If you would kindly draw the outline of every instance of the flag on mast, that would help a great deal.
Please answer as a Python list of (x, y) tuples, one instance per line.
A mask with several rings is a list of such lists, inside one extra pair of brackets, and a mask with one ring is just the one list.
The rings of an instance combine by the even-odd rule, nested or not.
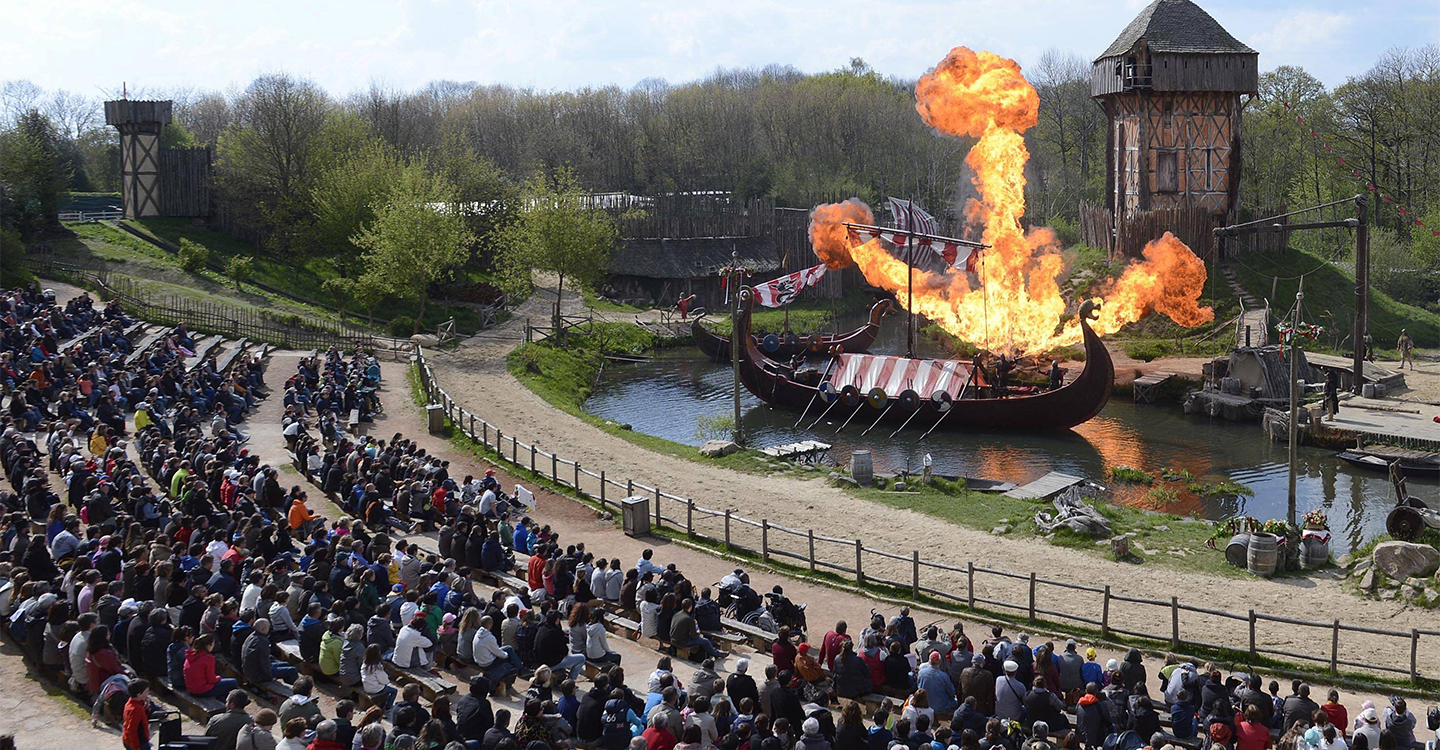
[(826, 267), (823, 263), (755, 286), (754, 290), (757, 301), (763, 306), (772, 308), (784, 306), (794, 300), (801, 290), (818, 282), (825, 275)]
[[(938, 220), (923, 209), (914, 201), (889, 197), (890, 208), (897, 229), (924, 234), (937, 234), (939, 230)], [(912, 227), (911, 222), (912, 216), (914, 221)]]

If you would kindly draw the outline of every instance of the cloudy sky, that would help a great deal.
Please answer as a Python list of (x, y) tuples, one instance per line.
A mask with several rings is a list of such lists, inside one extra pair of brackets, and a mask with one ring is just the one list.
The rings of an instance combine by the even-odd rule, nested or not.
[[(407, 89), (435, 79), (511, 84), (549, 89), (615, 84), (626, 88), (646, 78), (687, 81), (719, 68), (784, 63), (808, 72), (835, 69), (858, 55), (886, 76), (918, 77), (956, 44), (988, 49), (1029, 63), (1051, 46), (1094, 58), (1145, 4), (1144, 0), (785, 0), (529, 0), (525, 2), (459, 0), (0, 0), (0, 79), (26, 78), (46, 88), (61, 88), (96, 96), (119, 90), (122, 83), (154, 92), (180, 87), (225, 88), (279, 69), (310, 77), (335, 94), (365, 88), (373, 81)], [(1258, 50), (1263, 70), (1286, 64), (1301, 65), (1332, 86), (1364, 71), (1386, 48), (1440, 43), (1440, 0), (1201, 0), (1201, 4), (1236, 36)]]

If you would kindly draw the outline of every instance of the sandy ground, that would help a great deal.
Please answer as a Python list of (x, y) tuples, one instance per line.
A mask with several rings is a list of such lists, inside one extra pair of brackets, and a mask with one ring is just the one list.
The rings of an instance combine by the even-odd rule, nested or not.
[[(520, 340), (525, 315), (540, 316), (549, 301), (530, 301), (509, 323), (463, 342), (456, 350), (427, 355), (442, 385), (463, 407), (512, 434), (592, 470), (604, 469), (611, 480), (629, 478), (709, 508), (733, 508), (737, 514), (844, 539), (863, 539), (866, 545), (908, 556), (916, 548), (925, 559), (963, 568), (968, 563), (1023, 574), (1034, 570), (1055, 581), (1110, 586), (1116, 594), (1165, 600), (1177, 595), (1183, 603), (1241, 613), (1249, 610), (1321, 622), (1341, 614), (1345, 622), (1398, 631), (1434, 627), (1436, 615), (1397, 603), (1361, 601), (1343, 590), (1333, 574), (1274, 581), (1235, 579), (1157, 569), (1138, 569), (1039, 541), (998, 540), (985, 532), (953, 525), (916, 512), (898, 510), (856, 498), (819, 480), (743, 474), (649, 452), (552, 408), (507, 373), (504, 357)], [(1408, 667), (1408, 640), (1346, 632), (1342, 637), (1342, 658)], [(1181, 615), (1182, 637), (1244, 648), (1247, 640), (1247, 622), (1188, 612)], [(1261, 645), (1320, 654), (1328, 652), (1329, 631), (1261, 622), (1257, 631)], [(1111, 611), (1112, 623), (1143, 632), (1169, 634), (1171, 626), (1170, 608), (1115, 602)], [(1098, 615), (1100, 594), (1041, 585), (1038, 594), (1040, 608)], [(976, 580), (977, 596), (1014, 602), (1027, 601), (1028, 583), (986, 575)], [(866, 571), (899, 581), (910, 581), (910, 565), (867, 554)], [(959, 593), (965, 592), (964, 576), (927, 567), (922, 576), (923, 586)], [(817, 544), (817, 554), (824, 559), (853, 566), (853, 545)], [(1440, 664), (1440, 637), (1420, 639), (1420, 665)], [(771, 533), (771, 543), (803, 554), (805, 541)], [(736, 533), (752, 546), (758, 542), (758, 531), (736, 524)], [(697, 530), (717, 535), (716, 524), (697, 521)], [(565, 309), (580, 311), (580, 299), (566, 295)], [(684, 512), (671, 503), (666, 515)]]

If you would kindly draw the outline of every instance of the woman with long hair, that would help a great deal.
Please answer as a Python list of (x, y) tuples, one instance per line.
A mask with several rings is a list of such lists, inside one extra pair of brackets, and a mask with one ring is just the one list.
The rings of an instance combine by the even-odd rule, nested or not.
[(370, 644), (365, 651), (361, 667), (361, 685), (367, 696), (377, 705), (388, 711), (393, 704), (397, 691), (390, 683), (380, 646), (376, 644)]

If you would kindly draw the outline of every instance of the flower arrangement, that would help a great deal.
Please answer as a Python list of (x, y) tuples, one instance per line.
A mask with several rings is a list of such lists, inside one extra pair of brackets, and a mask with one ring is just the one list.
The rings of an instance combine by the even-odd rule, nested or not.
[(1318, 324), (1302, 323), (1293, 326), (1287, 321), (1282, 320), (1276, 324), (1276, 330), (1284, 344), (1289, 344), (1294, 334), (1313, 341), (1318, 339), (1324, 332), (1324, 328)]
[(1306, 513), (1303, 519), (1303, 527), (1307, 529), (1320, 530), (1325, 530), (1329, 528), (1328, 523), (1328, 515), (1322, 510), (1317, 509)]

